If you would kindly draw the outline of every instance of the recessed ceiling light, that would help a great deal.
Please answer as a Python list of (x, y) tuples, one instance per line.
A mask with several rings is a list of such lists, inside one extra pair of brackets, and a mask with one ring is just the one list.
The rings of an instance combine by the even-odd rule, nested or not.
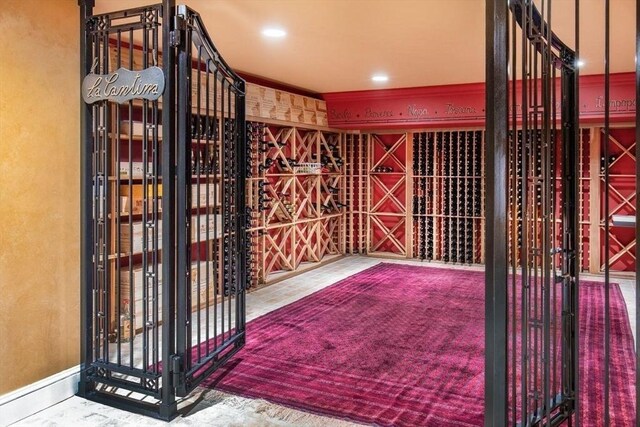
[(282, 38), (286, 36), (286, 32), (284, 29), (275, 27), (267, 27), (262, 30), (262, 35), (266, 37), (273, 38)]
[(576, 66), (579, 68), (582, 68), (585, 64), (586, 63), (582, 60), (578, 59), (576, 62)]
[(371, 77), (371, 79), (372, 81), (377, 82), (387, 82), (388, 80), (388, 76), (384, 74), (376, 74)]

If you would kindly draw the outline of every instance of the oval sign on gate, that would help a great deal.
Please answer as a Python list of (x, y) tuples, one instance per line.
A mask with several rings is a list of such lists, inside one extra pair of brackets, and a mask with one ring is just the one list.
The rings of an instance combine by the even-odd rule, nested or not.
[(164, 74), (161, 68), (154, 66), (136, 72), (123, 68), (119, 68), (115, 72), (108, 74), (88, 74), (84, 79), (82, 85), (82, 96), (84, 101), (89, 104), (100, 101), (107, 100), (122, 103), (134, 99), (138, 99), (157, 100), (162, 94), (164, 90), (165, 82)]

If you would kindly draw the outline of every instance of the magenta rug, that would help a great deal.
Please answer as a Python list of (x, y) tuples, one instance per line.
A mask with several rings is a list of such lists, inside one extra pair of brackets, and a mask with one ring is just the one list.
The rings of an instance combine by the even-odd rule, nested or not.
[[(248, 323), (246, 347), (225, 367), (206, 381), (203, 385), (247, 397), (264, 399), (296, 409), (369, 424), (391, 426), (478, 426), (483, 424), (484, 359), (484, 273), (382, 263)], [(617, 286), (612, 286), (612, 340), (612, 390), (619, 405), (614, 419), (617, 426), (634, 425), (634, 357), (633, 342), (622, 297)], [(583, 380), (600, 376), (598, 344), (602, 339), (602, 330), (581, 327), (582, 337), (590, 346), (589, 354), (581, 356)], [(581, 312), (583, 321), (590, 315), (595, 325), (601, 315), (602, 285), (582, 281)], [(583, 425), (598, 425), (597, 397), (591, 398), (592, 390), (587, 390), (589, 398), (583, 394)]]

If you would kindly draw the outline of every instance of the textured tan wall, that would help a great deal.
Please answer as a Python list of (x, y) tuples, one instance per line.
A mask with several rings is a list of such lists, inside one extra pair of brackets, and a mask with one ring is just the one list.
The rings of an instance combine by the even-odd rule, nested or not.
[(0, 31), (3, 40), (0, 44), (0, 362), (0, 395), (43, 378), (79, 363), (79, 11), (76, 0), (2, 0), (0, 11)]

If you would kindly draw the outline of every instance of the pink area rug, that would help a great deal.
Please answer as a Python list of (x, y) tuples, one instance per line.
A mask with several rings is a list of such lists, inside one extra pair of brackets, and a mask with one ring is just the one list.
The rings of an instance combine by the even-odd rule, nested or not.
[[(484, 358), (484, 273), (382, 263), (248, 323), (246, 347), (226, 366), (207, 380), (203, 385), (246, 397), (260, 398), (296, 409), (363, 423), (387, 426), (478, 426), (483, 424)], [(623, 299), (618, 286), (612, 288), (612, 392), (616, 405), (612, 418), (616, 426), (635, 425), (634, 356), (633, 343)], [(581, 322), (589, 318), (589, 327), (581, 327), (582, 341), (589, 346), (582, 356), (583, 425), (601, 426), (600, 389), (583, 385), (602, 377), (601, 358), (602, 326), (603, 284), (581, 282)]]

